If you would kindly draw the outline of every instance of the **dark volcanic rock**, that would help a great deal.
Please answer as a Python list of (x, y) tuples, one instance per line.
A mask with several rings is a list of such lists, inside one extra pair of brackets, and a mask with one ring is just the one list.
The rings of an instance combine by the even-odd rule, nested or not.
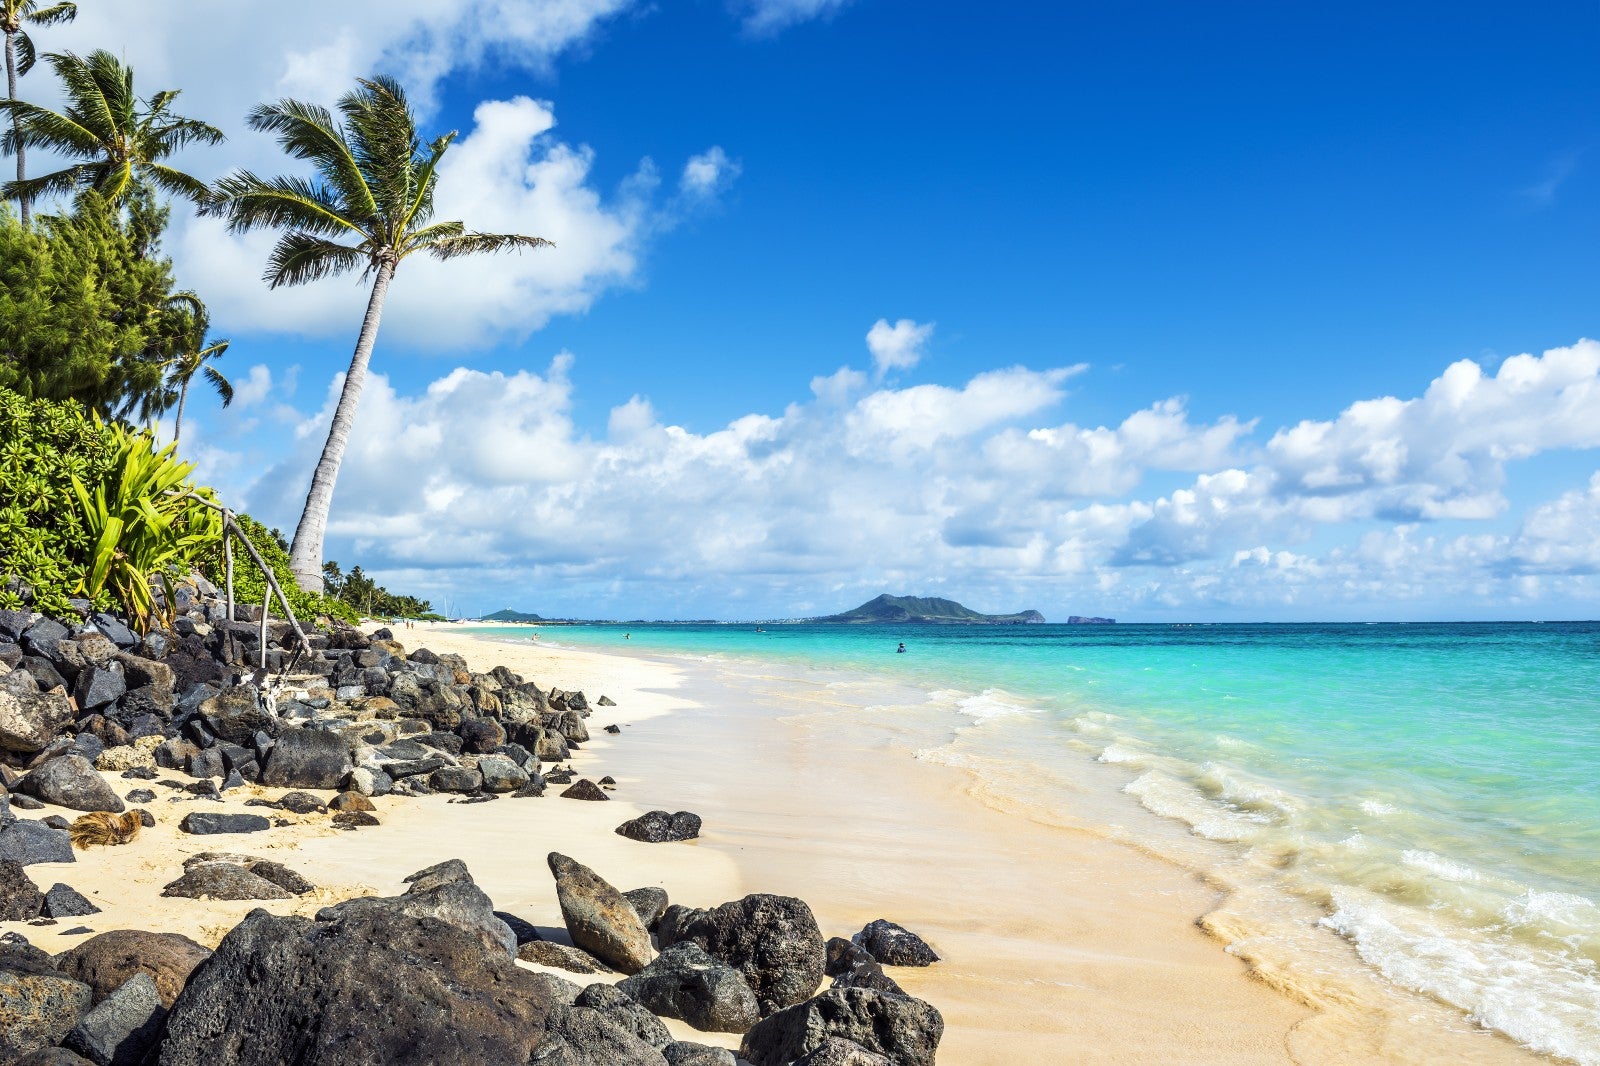
[(666, 890), (656, 887), (646, 887), (624, 891), (624, 896), (632, 905), (647, 929), (654, 932), (670, 901)]
[(521, 946), (541, 939), (536, 927), (523, 919), (507, 912), (494, 911), (495, 916), (502, 920), (512, 932), (520, 949)]
[(276, 732), (277, 720), (261, 703), (258, 691), (252, 685), (237, 685), (207, 699), (198, 706), (200, 714), (210, 732), (220, 739), (239, 745), (249, 745), (257, 731)]
[(55, 738), (59, 731), (73, 721), (74, 715), (71, 703), (65, 693), (54, 689), (47, 692), (26, 691), (18, 692), (0, 687), (0, 748), (21, 754), (30, 754), (42, 750)]
[(494, 752), (498, 747), (506, 742), (506, 734), (504, 728), (492, 719), (480, 718), (463, 721), (458, 732), (463, 742), (463, 750), (470, 753), (487, 754)]
[(375, 811), (376, 807), (369, 799), (356, 792), (348, 791), (335, 796), (327, 805), (330, 810), (339, 811)]
[(764, 1015), (805, 1000), (822, 982), (826, 948), (810, 907), (797, 898), (756, 893), (707, 911), (670, 906), (657, 928), (662, 948), (684, 941), (692, 941), (741, 972), (755, 993)]
[(637, 974), (619, 983), (616, 987), (656, 1014), (679, 1019), (702, 1031), (744, 1033), (761, 1019), (757, 1000), (744, 977), (730, 966), (708, 955), (697, 943), (683, 942), (665, 949), (660, 956)]
[(41, 916), (45, 903), (44, 895), (26, 874), (22, 865), (12, 860), (0, 860), (0, 921), (27, 921)]
[(352, 768), (349, 749), (342, 737), (335, 733), (310, 729), (287, 730), (279, 737), (269, 753), (260, 775), (262, 784), (275, 787), (338, 789)]
[(596, 801), (606, 801), (610, 799), (600, 787), (588, 779), (582, 778), (560, 793), (561, 797), (579, 800)]
[(182, 831), (190, 834), (203, 835), (259, 832), (272, 828), (269, 819), (259, 815), (194, 812), (185, 816), (180, 825)]
[(91, 990), (87, 985), (68, 976), (53, 966), (43, 952), (30, 948), (19, 949), (0, 946), (0, 1062), (14, 1062), (32, 1051), (58, 1043), (68, 1033), (91, 1004)]
[(737, 1060), (732, 1052), (724, 1049), (687, 1041), (677, 1041), (663, 1049), (663, 1055), (670, 1066), (737, 1066)]
[(573, 946), (542, 940), (535, 940), (519, 944), (517, 955), (519, 960), (552, 967), (579, 974), (614, 973), (612, 969), (587, 952)]
[(297, 814), (304, 815), (315, 813), (325, 813), (327, 809), (325, 804), (318, 797), (302, 791), (291, 791), (283, 795), (278, 801), (279, 806), (284, 810)]
[(83, 982), (92, 989), (95, 1002), (101, 1001), (135, 974), (144, 973), (153, 979), (164, 1006), (170, 1007), (196, 967), (212, 955), (208, 949), (181, 934), (126, 930), (116, 930), (100, 934), (55, 957), (55, 965), (65, 974)]
[(651, 843), (680, 841), (698, 838), (702, 823), (700, 817), (684, 810), (673, 814), (661, 810), (654, 810), (624, 823), (616, 828), (615, 832), (631, 839)]
[(165, 886), (162, 892), (163, 897), (204, 898), (223, 900), (268, 899), (292, 899), (293, 893), (237, 864), (226, 862), (208, 862), (194, 865), (181, 877)]
[(556, 851), (548, 855), (549, 866), (556, 879), (557, 894), (564, 921), (574, 943), (616, 969), (629, 974), (636, 973), (648, 964), (653, 954), (649, 935), (632, 906), (620, 892), (586, 866)]
[(854, 1042), (837, 1037), (829, 1037), (802, 1058), (795, 1060), (794, 1066), (895, 1066), (894, 1060), (867, 1050)]
[(315, 886), (297, 872), (277, 862), (259, 860), (245, 864), (246, 868), (253, 874), (268, 881), (293, 894), (300, 895), (313, 891)]
[(611, 1021), (606, 1015), (590, 1008), (571, 1006), (557, 1006), (550, 1013), (545, 1043), (528, 1061), (528, 1066), (664, 1066), (666, 1060), (658, 1050)]
[(63, 1042), (63, 1046), (80, 1054), (98, 1066), (140, 1066), (148, 1050), (159, 1037), (167, 1012), (153, 979), (146, 973), (138, 973), (131, 978), (82, 1017)]
[(825, 946), (825, 967), (824, 971), (827, 976), (838, 976), (859, 965), (875, 962), (874, 956), (852, 940), (840, 937), (833, 937), (828, 939)]
[(895, 1066), (933, 1066), (944, 1023), (937, 1009), (920, 1000), (862, 989), (833, 989), (773, 1015), (750, 1029), (741, 1044), (740, 1055), (756, 1066), (787, 1066), (820, 1048), (830, 1038), (840, 1038), (888, 1058)]
[(376, 826), (381, 824), (380, 820), (370, 813), (362, 811), (342, 811), (333, 815), (331, 823), (339, 828), (348, 829), (353, 829)]
[(514, 792), (530, 783), (530, 774), (507, 757), (502, 755), (485, 755), (478, 761), (477, 770), (481, 776), (483, 788), (487, 791), (497, 793)]
[(65, 1048), (57, 1047), (45, 1047), (30, 1053), (17, 1060), (14, 1066), (95, 1066), (90, 1061)]
[[(495, 914), (491, 900), (473, 881), (464, 864), (456, 859), (414, 873), (409, 880), (410, 887), (406, 893), (392, 901), (379, 899), (377, 903), (396, 903), (405, 915), (437, 919), (476, 935), (489, 950), (500, 952), (509, 958), (516, 955), (517, 938), (508, 925)], [(339, 905), (346, 908), (362, 905), (372, 901), (358, 899)]]
[(45, 862), (76, 862), (68, 833), (51, 828), (38, 821), (22, 819), (0, 829), (0, 860), (11, 860), (25, 866)]
[(100, 909), (75, 889), (63, 883), (56, 883), (44, 895), (43, 913), (48, 917), (57, 918), (84, 916), (100, 913)]
[(434, 790), (457, 793), (469, 793), (478, 791), (482, 787), (483, 779), (477, 770), (456, 766), (445, 766), (435, 770), (429, 776), (428, 783)]
[(26, 775), (16, 789), (43, 801), (79, 811), (121, 813), (126, 809), (122, 800), (88, 760), (79, 755), (68, 755), (53, 759)]
[(864, 988), (897, 995), (905, 995), (904, 991), (893, 978), (888, 975), (880, 964), (875, 961), (863, 961), (835, 976), (831, 988)]
[(79, 672), (72, 692), (81, 710), (99, 710), (114, 702), (128, 690), (120, 664), (111, 664), (105, 667), (87, 666)]
[(674, 1041), (670, 1032), (662, 1022), (639, 1002), (615, 986), (604, 983), (596, 983), (585, 988), (576, 999), (574, 1005), (597, 1010), (606, 1016), (608, 1020), (631, 1033), (646, 1044), (661, 1050)]
[(283, 1066), (345, 1066), (349, 1064), (420, 1066), (442, 1063), (525, 1064), (553, 1039), (545, 1032), (555, 1005), (547, 984), (516, 965), (506, 953), (487, 948), (479, 935), (434, 918), (405, 914), (402, 899), (357, 901), (321, 912), (316, 921), (253, 911), (223, 939), (212, 959), (195, 974), (173, 1008), (156, 1062), (161, 1066)]
[(897, 966), (924, 967), (939, 961), (939, 957), (920, 937), (897, 924), (884, 919), (878, 919), (868, 924), (854, 939), (880, 963)]

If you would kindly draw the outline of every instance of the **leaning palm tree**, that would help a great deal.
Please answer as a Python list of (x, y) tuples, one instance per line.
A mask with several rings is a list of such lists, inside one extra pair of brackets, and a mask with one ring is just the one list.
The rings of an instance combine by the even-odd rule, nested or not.
[(177, 445), (180, 441), (183, 416), (191, 380), (199, 373), (215, 389), (225, 408), (231, 404), (234, 392), (231, 382), (208, 362), (225, 354), (230, 346), (230, 340), (208, 337), (209, 319), (207, 310), (194, 293), (185, 292), (174, 295), (169, 302), (183, 315), (183, 326), (179, 334), (179, 348), (169, 365), (169, 384), (176, 387), (176, 407), (172, 444)]
[(133, 92), (133, 70), (102, 49), (83, 57), (69, 52), (45, 56), (63, 83), (69, 106), (61, 114), (38, 105), (14, 99), (0, 102), (0, 107), (10, 112), (14, 125), (4, 134), (4, 148), (19, 154), (26, 148), (42, 148), (78, 160), (58, 171), (5, 184), (4, 195), (28, 201), (46, 195), (71, 193), (92, 187), (113, 204), (121, 204), (136, 188), (152, 188), (201, 203), (210, 192), (204, 182), (161, 162), (190, 143), (216, 145), (225, 139), (221, 131), (204, 122), (174, 114), (170, 107), (180, 92), (173, 90), (160, 91), (144, 102)]
[[(25, 22), (37, 25), (53, 25), (73, 21), (77, 12), (76, 3), (64, 2), (40, 9), (36, 0), (0, 0), (0, 29), (5, 33), (5, 57), (8, 86), (8, 100), (17, 100), (17, 78), (27, 74), (35, 64), (36, 56), (32, 40), (22, 27)], [(25, 152), (20, 142), (16, 149), (17, 179), (20, 183), (26, 177)], [(23, 197), (19, 203), (21, 223), (26, 227), (30, 218), (30, 201)], [(17, 118), (13, 114), (13, 128), (15, 133)]]
[(248, 117), (252, 129), (275, 134), (288, 155), (311, 162), (316, 176), (263, 178), (244, 170), (219, 180), (209, 209), (226, 216), (235, 234), (269, 226), (285, 231), (275, 245), (263, 278), (273, 287), (300, 284), (360, 268), (373, 282), (360, 332), (323, 451), (318, 461), (291, 549), (291, 569), (301, 589), (319, 593), (324, 585), (322, 554), (330, 503), (371, 357), (388, 288), (401, 260), (421, 251), (440, 259), (550, 245), (543, 237), (469, 232), (461, 221), (432, 222), (438, 164), (457, 135), (452, 131), (423, 148), (403, 88), (389, 76), (364, 79), (338, 102), (341, 124), (325, 108), (290, 99), (259, 107)]

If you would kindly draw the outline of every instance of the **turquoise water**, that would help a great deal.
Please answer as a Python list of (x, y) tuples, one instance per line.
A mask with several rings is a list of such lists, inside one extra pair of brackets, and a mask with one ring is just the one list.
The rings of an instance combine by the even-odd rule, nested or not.
[(1501, 624), (920, 627), (771, 625), (543, 627), (541, 641), (575, 646), (758, 660), (893, 680), (928, 693), (927, 714), (949, 716), (967, 751), (988, 751), (1014, 766), (1017, 789), (1046, 789), (1044, 768), (1070, 775), (1074, 760), (1091, 759), (1125, 769), (1129, 798), (1245, 855), (1275, 888), (1321, 907), (1324, 926), (1352, 943), (1362, 961), (1387, 980), (1442, 1000), (1531, 1047), (1584, 1063), (1600, 1063), (1600, 660), (1600, 623)]

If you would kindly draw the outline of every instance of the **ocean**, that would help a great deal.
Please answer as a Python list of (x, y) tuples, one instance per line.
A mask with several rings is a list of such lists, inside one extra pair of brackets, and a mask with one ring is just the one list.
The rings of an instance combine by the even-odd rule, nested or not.
[[(1111, 780), (1120, 796), (1182, 829), (1193, 850), (1166, 839), (1130, 840), (1186, 864), (1265, 915), (1274, 897), (1310, 913), (1318, 935), (1337, 935), (1371, 977), (1438, 1000), (1530, 1048), (1587, 1065), (1600, 1060), (1600, 623), (1475, 623), (947, 627), (774, 624), (540, 627), (541, 642), (715, 661), (782, 676), (825, 676), (918, 716), (926, 734), (915, 756), (983, 772), (987, 791), (1038, 817), (1084, 810), (1083, 779)], [(1276, 972), (1278, 983), (1305, 991), (1338, 980), (1343, 961), (1309, 947), (1299, 919), (1253, 925), (1236, 914), (1211, 926), (1231, 949)], [(1097, 815), (1119, 822), (1114, 805)]]

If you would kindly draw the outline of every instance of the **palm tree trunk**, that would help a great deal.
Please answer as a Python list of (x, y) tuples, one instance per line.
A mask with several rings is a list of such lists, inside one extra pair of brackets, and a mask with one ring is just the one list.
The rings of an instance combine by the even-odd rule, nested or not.
[(180, 384), (180, 394), (175, 416), (173, 443), (175, 448), (181, 438), (181, 425), (189, 380), (185, 377)]
[[(15, 34), (7, 31), (5, 43), (5, 57), (8, 87), (8, 98), (14, 102), (17, 98), (17, 81), (15, 55)], [(20, 141), (20, 119), (13, 113), (13, 125), (18, 137), (16, 152), (18, 182), (25, 180), (25, 150)], [(24, 228), (28, 226), (30, 218), (30, 206), (27, 197), (19, 195), (20, 220)]]
[(327, 440), (314, 473), (302, 515), (297, 526), (290, 553), (291, 571), (299, 587), (306, 592), (320, 593), (323, 588), (323, 546), (331, 500), (360, 397), (378, 330), (385, 297), (395, 269), (394, 262), (384, 261), (378, 269), (358, 340), (334, 415)]

